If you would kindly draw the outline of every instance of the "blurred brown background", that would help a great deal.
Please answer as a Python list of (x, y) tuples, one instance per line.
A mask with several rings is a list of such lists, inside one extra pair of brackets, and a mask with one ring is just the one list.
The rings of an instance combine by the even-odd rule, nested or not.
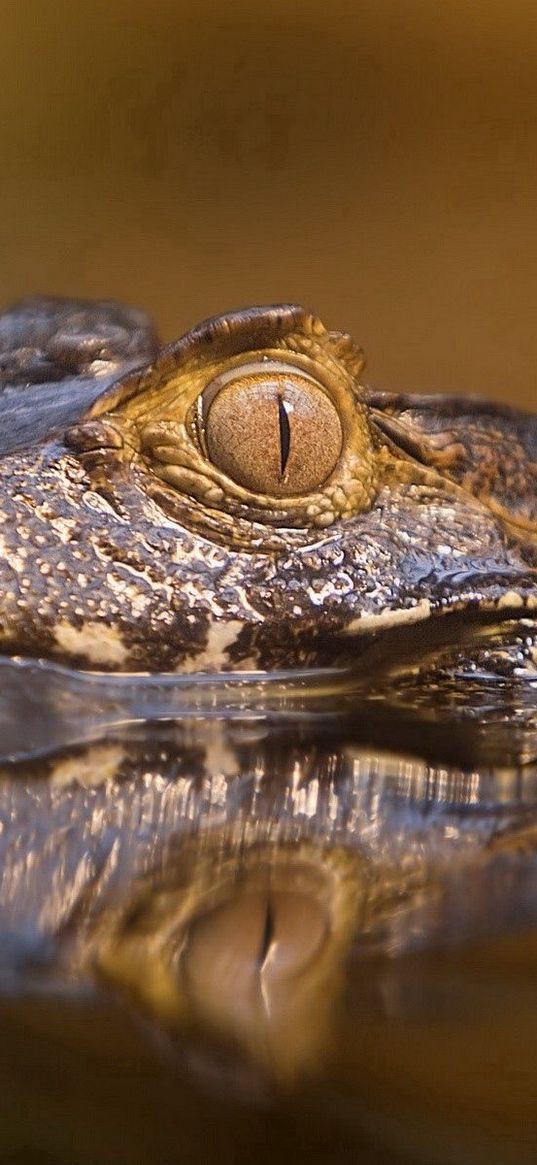
[(537, 3), (526, 0), (333, 0), (329, 3), (181, 0), (98, 0), (86, 5), (66, 0), (30, 0), (3, 10), (1, 43), (1, 209), (2, 302), (36, 291), (123, 298), (151, 310), (168, 339), (209, 314), (250, 303), (296, 300), (316, 309), (330, 326), (351, 329), (369, 353), (368, 379), (380, 386), (484, 392), (536, 406), (537, 331), (534, 325), (537, 279)]

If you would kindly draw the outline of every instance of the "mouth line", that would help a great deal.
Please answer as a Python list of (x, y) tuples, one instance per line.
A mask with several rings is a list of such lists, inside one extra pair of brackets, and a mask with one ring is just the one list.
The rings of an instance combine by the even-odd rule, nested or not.
[[(470, 656), (473, 648), (485, 644), (492, 631), (504, 631), (511, 622), (515, 630), (532, 613), (520, 597), (511, 606), (492, 603), (490, 608), (424, 609), (419, 620), (370, 627), (368, 635), (358, 633), (353, 644), (346, 631), (334, 636), (334, 666), (180, 674), (173, 672), (119, 672), (84, 670), (45, 658), (0, 654), (0, 764), (42, 757), (65, 748), (132, 731), (132, 726), (195, 720), (248, 721), (259, 724), (298, 723), (328, 727), (348, 716), (351, 703), (369, 707), (368, 717), (372, 716), (371, 700), (378, 691), (394, 696), (404, 676), (426, 671), (438, 650), (454, 648)], [(535, 679), (526, 686), (535, 689)]]

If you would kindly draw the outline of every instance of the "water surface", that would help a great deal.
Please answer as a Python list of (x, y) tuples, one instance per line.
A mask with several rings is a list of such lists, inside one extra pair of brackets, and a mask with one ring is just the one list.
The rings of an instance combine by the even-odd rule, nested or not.
[(375, 684), (345, 672), (234, 676), (115, 676), (78, 673), (43, 661), (3, 660), (0, 664), (0, 846), (3, 874), (0, 895), (0, 1007), (3, 1019), (2, 1151), (11, 1162), (109, 1162), (274, 1160), (456, 1163), (527, 1162), (535, 1160), (537, 893), (535, 849), (537, 797), (536, 740), (537, 691), (528, 679), (500, 681), (483, 674), (425, 688), (415, 675)]

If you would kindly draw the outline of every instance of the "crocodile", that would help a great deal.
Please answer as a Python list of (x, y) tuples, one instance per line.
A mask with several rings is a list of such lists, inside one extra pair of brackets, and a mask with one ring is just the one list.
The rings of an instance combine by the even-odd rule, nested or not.
[(20, 304), (0, 318), (3, 431), (0, 446), (0, 648), (4, 654), (47, 658), (79, 668), (134, 672), (266, 671), (284, 668), (337, 666), (369, 660), (371, 645), (380, 656), (414, 628), (419, 640), (446, 636), (451, 642), (480, 641), (482, 626), (524, 624), (531, 639), (536, 602), (537, 418), (519, 411), (469, 398), (407, 395), (378, 391), (362, 385), (363, 353), (348, 335), (327, 330), (314, 314), (295, 306), (281, 305), (228, 313), (199, 325), (176, 342), (160, 348), (149, 320), (116, 304), (37, 300)]
[[(347, 335), (328, 331), (312, 313), (285, 304), (213, 318), (164, 348), (146, 315), (114, 303), (38, 299), (19, 304), (0, 317), (0, 693), (6, 711), (0, 767), (0, 995), (5, 1049), (0, 1065), (4, 1103), (0, 1156), (19, 1162), (137, 1162), (280, 1160), (398, 1162), (403, 1158), (447, 1165), (458, 1159), (534, 1161), (534, 1010), (525, 995), (535, 927), (535, 817), (536, 507), (537, 421), (530, 414), (473, 399), (382, 392), (362, 383), (363, 353)], [(189, 682), (189, 676), (210, 694), (187, 714), (134, 724), (124, 692)], [(503, 973), (506, 1004), (528, 1035), (516, 1045), (517, 1098), (508, 1089), (515, 1022), (498, 1020), (496, 1006)], [(493, 1096), (482, 1095), (482, 1034), (495, 1039), (499, 1085)], [(289, 676), (318, 675), (328, 688), (286, 688)], [(223, 704), (209, 685), (231, 672)], [(471, 1012), (476, 1035), (458, 1020)]]

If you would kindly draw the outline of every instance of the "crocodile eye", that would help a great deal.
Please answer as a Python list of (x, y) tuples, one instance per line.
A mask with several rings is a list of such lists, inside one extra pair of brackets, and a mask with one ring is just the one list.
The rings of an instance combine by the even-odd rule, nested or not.
[(207, 453), (212, 463), (238, 484), (253, 492), (279, 497), (310, 493), (320, 488), (334, 470), (342, 449), (342, 428), (336, 408), (322, 387), (306, 373), (292, 366), (266, 361), (233, 369), (218, 377), (207, 386), (201, 399), (203, 424)]

